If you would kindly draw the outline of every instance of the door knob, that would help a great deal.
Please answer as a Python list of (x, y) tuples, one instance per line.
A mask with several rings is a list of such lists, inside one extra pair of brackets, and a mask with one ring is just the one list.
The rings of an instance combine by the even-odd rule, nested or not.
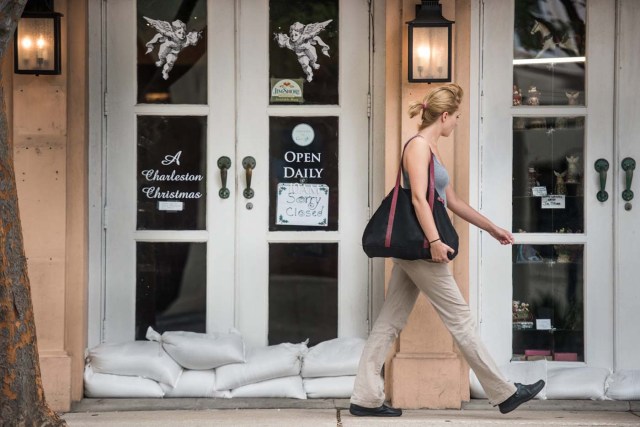
[(630, 189), (633, 177), (633, 170), (635, 169), (636, 163), (634, 159), (628, 157), (623, 159), (621, 164), (622, 168), (625, 172), (626, 179), (625, 185), (625, 189), (622, 193), (622, 199), (628, 202), (632, 200), (634, 196), (634, 192)]
[(246, 184), (247, 186), (243, 192), (244, 198), (250, 199), (254, 197), (254, 191), (251, 187), (252, 172), (256, 165), (256, 162), (254, 158), (249, 155), (242, 160), (242, 164), (246, 174)]
[(221, 179), (222, 187), (219, 191), (219, 197), (223, 199), (227, 199), (231, 193), (227, 187), (227, 182), (228, 170), (231, 166), (231, 162), (230, 158), (226, 156), (223, 156), (218, 159), (217, 164), (220, 170)]
[(605, 202), (608, 198), (608, 194), (605, 190), (606, 184), (607, 172), (609, 168), (609, 162), (606, 160), (601, 158), (596, 161), (594, 165), (596, 170), (599, 174), (600, 182), (600, 189), (597, 194), (597, 199), (601, 202)]

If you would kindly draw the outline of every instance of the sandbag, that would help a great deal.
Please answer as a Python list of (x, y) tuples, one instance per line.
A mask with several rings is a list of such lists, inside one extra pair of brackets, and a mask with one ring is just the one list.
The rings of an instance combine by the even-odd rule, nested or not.
[[(541, 379), (547, 382), (547, 360), (537, 360), (539, 361), (513, 362), (500, 366), (499, 368), (505, 378), (512, 383), (531, 384), (536, 382)], [(486, 393), (479, 382), (474, 372), (470, 369), (470, 394), (472, 398), (487, 399)], [(546, 399), (546, 391), (547, 385), (536, 395), (535, 399)]]
[(170, 386), (175, 386), (182, 372), (182, 368), (164, 351), (160, 343), (147, 341), (134, 341), (122, 343), (107, 343), (101, 344), (89, 350), (87, 361), (96, 373), (135, 376), (152, 379)]
[(231, 397), (259, 397), (282, 398), (287, 398), (306, 399), (307, 397), (303, 389), (302, 378), (298, 375), (273, 379), (243, 386), (235, 389), (231, 391)]
[(215, 390), (215, 374), (214, 370), (184, 370), (176, 386), (170, 387), (164, 384), (159, 385), (165, 393), (165, 397), (186, 398), (196, 398), (200, 397), (205, 398), (227, 398), (231, 397), (229, 390), (221, 391)]
[(308, 398), (350, 398), (353, 392), (355, 379), (355, 375), (348, 376), (325, 377), (315, 378), (303, 378), (303, 386)]
[(209, 370), (226, 364), (245, 362), (245, 353), (244, 342), (241, 335), (235, 330), (230, 333), (199, 333), (183, 331), (171, 331), (165, 332), (161, 335), (149, 326), (146, 336), (148, 340), (160, 342), (167, 353), (179, 364), (185, 368), (195, 370)]
[(235, 389), (245, 385), (282, 377), (300, 375), (301, 359), (308, 350), (305, 343), (297, 344), (283, 343), (277, 345), (248, 349), (246, 353), (246, 363), (241, 363), (225, 365), (216, 369), (216, 389), (220, 390)]
[(548, 380), (546, 387), (546, 395), (548, 399), (580, 399), (605, 400), (605, 383), (610, 373), (610, 369), (591, 367), (569, 367), (555, 366), (549, 365), (547, 374)]
[(606, 384), (606, 397), (610, 399), (619, 400), (640, 400), (640, 370), (619, 370), (608, 377)]
[(301, 372), (301, 376), (305, 378), (316, 377), (322, 377), (345, 376), (356, 375), (360, 358), (366, 341), (361, 338), (338, 338), (331, 340), (322, 342), (312, 347), (304, 357)]
[(93, 398), (162, 398), (165, 394), (160, 385), (156, 381), (140, 377), (95, 373), (91, 366), (86, 364), (84, 374), (84, 393), (86, 397)]

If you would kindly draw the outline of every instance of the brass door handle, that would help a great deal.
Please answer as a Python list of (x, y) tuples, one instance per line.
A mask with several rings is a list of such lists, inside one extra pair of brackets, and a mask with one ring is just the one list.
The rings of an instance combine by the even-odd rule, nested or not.
[(246, 184), (247, 186), (243, 192), (244, 198), (250, 199), (254, 197), (254, 191), (251, 187), (252, 172), (256, 165), (256, 162), (254, 158), (250, 156), (246, 156), (242, 161), (242, 165), (245, 170), (246, 176)]
[(636, 163), (634, 159), (628, 157), (623, 159), (621, 164), (622, 168), (625, 172), (626, 179), (625, 185), (625, 189), (622, 193), (622, 198), (626, 201), (631, 201), (635, 195), (631, 189), (630, 190), (633, 177), (633, 171), (636, 167)]
[(219, 197), (223, 199), (227, 199), (230, 195), (230, 191), (227, 187), (227, 182), (228, 170), (231, 165), (231, 161), (229, 157), (223, 156), (218, 159), (217, 164), (220, 170), (221, 179), (222, 187), (219, 191)]
[(606, 160), (601, 158), (596, 161), (594, 165), (596, 170), (599, 174), (600, 182), (600, 189), (597, 194), (597, 199), (601, 202), (605, 202), (608, 198), (608, 194), (605, 190), (606, 184), (607, 172), (609, 168), (609, 162)]

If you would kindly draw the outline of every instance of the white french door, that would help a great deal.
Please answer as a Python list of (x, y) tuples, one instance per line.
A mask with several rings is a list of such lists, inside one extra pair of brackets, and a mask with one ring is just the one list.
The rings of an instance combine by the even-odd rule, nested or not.
[(628, 92), (640, 68), (637, 58), (638, 35), (633, 26), (640, 14), (640, 5), (633, 1), (583, 0), (531, 2), (482, 0), (480, 9), (482, 34), (481, 99), (481, 210), (498, 224), (513, 231), (517, 239), (513, 247), (501, 247), (489, 236), (482, 233), (479, 301), (482, 336), (499, 362), (545, 358), (554, 362), (578, 362), (592, 366), (637, 368), (638, 341), (631, 338), (630, 324), (638, 322), (637, 310), (630, 308), (640, 295), (631, 282), (633, 263), (640, 255), (630, 236), (635, 236), (640, 228), (637, 214), (622, 197), (626, 177), (621, 160), (639, 155), (634, 139), (638, 132), (637, 118), (632, 118), (638, 107), (637, 96)]
[[(369, 9), (368, 1), (285, 2), (281, 0), (202, 0), (192, 1), (116, 0), (107, 2), (107, 28), (106, 245), (103, 341), (141, 339), (148, 325), (160, 330), (225, 331), (232, 326), (240, 330), (249, 346), (310, 338), (312, 343), (338, 336), (364, 336), (367, 332), (368, 261), (360, 247), (360, 237), (368, 215), (368, 171)], [(316, 32), (306, 44), (295, 38), (296, 22)], [(290, 40), (279, 45), (278, 37)]]
[[(612, 174), (613, 190), (615, 250), (615, 276), (614, 299), (615, 303), (614, 364), (615, 369), (640, 369), (640, 362), (637, 356), (640, 352), (640, 342), (637, 338), (637, 326), (640, 321), (640, 311), (637, 306), (640, 301), (640, 291), (636, 275), (637, 263), (640, 258), (640, 246), (637, 242), (640, 237), (640, 213), (636, 205), (639, 192), (637, 182), (637, 176), (633, 178), (634, 163), (640, 159), (640, 145), (637, 140), (640, 133), (640, 122), (638, 118), (640, 103), (637, 90), (631, 88), (637, 87), (637, 77), (640, 73), (640, 57), (637, 50), (640, 45), (640, 34), (637, 30), (637, 24), (640, 20), (640, 3), (633, 0), (619, 0), (616, 5), (618, 36), (616, 51), (616, 99), (615, 108), (616, 114), (614, 139), (615, 143)], [(627, 189), (636, 194), (624, 193)]]

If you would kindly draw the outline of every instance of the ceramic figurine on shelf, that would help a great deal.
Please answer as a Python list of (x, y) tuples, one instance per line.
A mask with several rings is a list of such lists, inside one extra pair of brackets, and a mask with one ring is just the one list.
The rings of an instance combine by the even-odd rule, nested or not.
[(306, 25), (299, 22), (296, 22), (290, 26), (289, 35), (281, 33), (274, 33), (275, 40), (281, 48), (285, 47), (291, 50), (296, 54), (298, 61), (306, 75), (307, 82), (312, 82), (314, 74), (313, 71), (319, 69), (321, 65), (317, 64), (318, 57), (315, 45), (319, 45), (324, 55), (329, 57), (329, 51), (330, 47), (319, 37), (319, 33), (323, 31), (333, 20), (316, 23), (311, 23)]
[[(557, 244), (553, 246), (557, 254), (556, 263), (569, 263), (573, 261), (575, 255), (575, 251), (572, 245), (561, 244)], [(574, 233), (573, 229), (563, 227), (555, 231), (558, 233)], [(575, 233), (581, 233), (580, 230), (576, 230)]]
[(565, 183), (565, 179), (567, 172), (568, 171), (565, 171), (561, 173), (554, 171), (554, 174), (556, 177), (555, 195), (566, 195), (567, 191)]
[(574, 252), (573, 248), (569, 245), (553, 245), (557, 255), (556, 262), (559, 263), (571, 263), (574, 257)]
[(542, 45), (541, 49), (536, 56), (536, 58), (540, 58), (547, 50), (557, 47), (569, 52), (571, 56), (579, 56), (579, 52), (575, 38), (575, 35), (572, 31), (568, 30), (562, 34), (553, 34), (551, 30), (542, 22), (534, 19), (534, 25), (529, 33), (532, 35), (539, 32), (542, 40)]
[(528, 120), (528, 128), (533, 129), (546, 129), (547, 127), (546, 119), (543, 117), (533, 117)]
[(538, 175), (534, 167), (529, 167), (528, 169), (527, 186), (526, 195), (528, 196), (532, 196), (533, 194), (533, 188), (538, 186), (540, 185), (538, 181), (537, 180), (537, 175)]
[(568, 105), (579, 105), (578, 101), (580, 93), (579, 91), (565, 91), (565, 96), (567, 97), (568, 101)]
[(513, 106), (520, 106), (522, 103), (522, 93), (520, 89), (519, 89), (517, 85), (513, 85)]
[(157, 32), (153, 38), (144, 45), (147, 47), (146, 55), (150, 53), (154, 50), (155, 44), (159, 44), (158, 53), (158, 61), (154, 62), (157, 67), (162, 67), (162, 75), (163, 79), (167, 80), (180, 52), (185, 48), (189, 46), (195, 46), (202, 36), (201, 32), (187, 32), (186, 24), (179, 20), (176, 20), (171, 23), (160, 20), (156, 20), (143, 16), (150, 26), (154, 28)]
[(536, 106), (540, 105), (540, 101), (539, 98), (541, 93), (537, 90), (536, 86), (531, 85), (528, 90), (527, 95), (528, 96), (527, 100), (527, 104), (532, 106)]
[(514, 117), (513, 125), (513, 129), (518, 130), (522, 130), (526, 128), (526, 119), (523, 117)]
[(539, 263), (544, 261), (544, 260), (537, 250), (531, 245), (527, 244), (517, 245), (517, 250), (516, 263)]
[(565, 117), (557, 117), (555, 120), (555, 126), (553, 126), (557, 129), (562, 129), (567, 128), (567, 118)]
[(579, 168), (578, 166), (579, 156), (567, 156), (566, 159), (568, 163), (567, 176), (566, 183), (575, 184), (579, 183)]

